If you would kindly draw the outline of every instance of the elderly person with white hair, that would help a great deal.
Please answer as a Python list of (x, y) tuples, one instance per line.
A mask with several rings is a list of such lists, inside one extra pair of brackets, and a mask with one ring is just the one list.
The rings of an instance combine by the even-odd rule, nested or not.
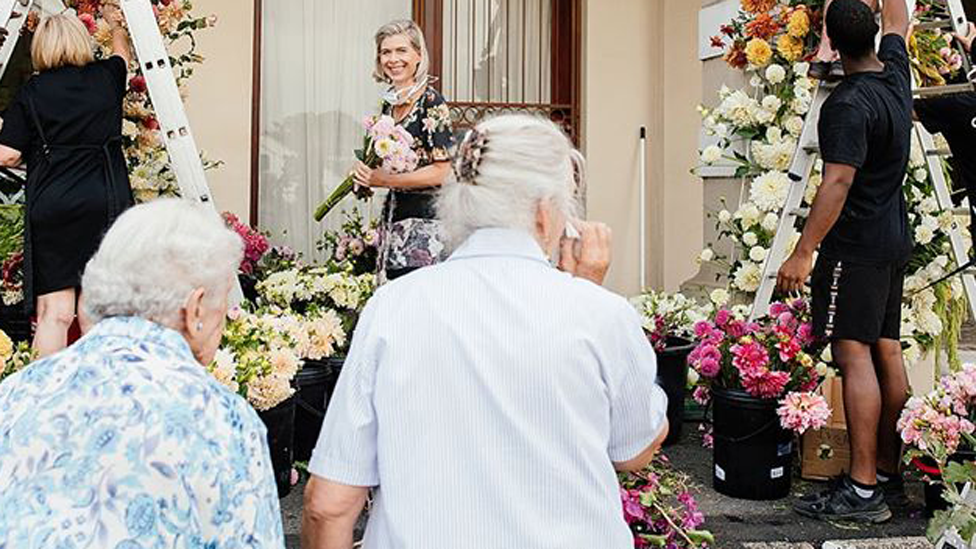
[(282, 526), (264, 426), (246, 402), (219, 384), (201, 365), (211, 363), (221, 338), (228, 306), (228, 296), (244, 244), (212, 211), (182, 200), (161, 200), (126, 211), (110, 229), (84, 271), (85, 312), (97, 324), (72, 347), (35, 363), (0, 384), (0, 547), (93, 547), (123, 549), (146, 547), (228, 547), (283, 548)]
[[(605, 226), (573, 221), (575, 181), (582, 172), (581, 158), (561, 131), (549, 121), (526, 116), (502, 116), (479, 124), (459, 145), (454, 178), (445, 185), (438, 200), (439, 215), (451, 242), (461, 243), (446, 262), (409, 274), (380, 289), (365, 307), (308, 470), (313, 474), (305, 493), (303, 547), (321, 549), (351, 548), (353, 528), (371, 487), (375, 489), (364, 545), (366, 549), (413, 547), (429, 549), (475, 546), (488, 549), (577, 547), (609, 549), (633, 548), (633, 539), (624, 520), (615, 471), (631, 471), (647, 465), (667, 431), (666, 396), (656, 384), (655, 355), (643, 333), (638, 316), (625, 299), (600, 287), (609, 264), (610, 235)], [(574, 223), (582, 234), (578, 246), (563, 236), (568, 223)], [(558, 269), (551, 264), (559, 251)]]

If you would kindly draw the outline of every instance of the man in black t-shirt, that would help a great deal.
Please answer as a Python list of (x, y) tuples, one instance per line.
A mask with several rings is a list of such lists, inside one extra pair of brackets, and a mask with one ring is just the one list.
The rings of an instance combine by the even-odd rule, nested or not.
[[(965, 188), (969, 202), (971, 218), (970, 233), (976, 242), (976, 216), (973, 212), (973, 208), (976, 204), (976, 92), (965, 93), (915, 100), (914, 111), (917, 118), (931, 134), (940, 133), (945, 137), (953, 154), (950, 160), (954, 186)], [(972, 43), (976, 35), (976, 25), (970, 22), (967, 36), (955, 35), (968, 54), (972, 55)]]
[(816, 518), (881, 522), (891, 518), (884, 492), (903, 489), (899, 475), (900, 445), (895, 423), (907, 399), (908, 387), (899, 340), (904, 268), (912, 249), (903, 184), (910, 152), (912, 100), (910, 71), (906, 45), (909, 22), (905, 1), (885, 1), (882, 13), (883, 35), (878, 52), (874, 51), (877, 26), (873, 12), (859, 0), (833, 0), (826, 15), (827, 31), (834, 47), (840, 52), (846, 75), (822, 107), (818, 129), (821, 155), (825, 164), (823, 180), (795, 251), (779, 270), (778, 287), (785, 291), (800, 291), (811, 272), (814, 250), (821, 250), (812, 277), (812, 304), (815, 334), (828, 339), (844, 380), (844, 400), (852, 455), (850, 474), (828, 492), (801, 498), (794, 507), (799, 513)]

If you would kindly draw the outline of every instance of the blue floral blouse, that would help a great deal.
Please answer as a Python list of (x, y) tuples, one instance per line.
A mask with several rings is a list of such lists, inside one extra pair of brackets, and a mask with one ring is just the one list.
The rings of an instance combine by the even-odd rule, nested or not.
[(102, 320), (87, 336), (65, 351), (31, 365), (0, 384), (0, 549), (33, 549), (38, 548), (164, 549), (284, 548), (281, 518), (263, 423), (245, 401), (220, 385), (196, 362), (182, 335), (137, 317)]

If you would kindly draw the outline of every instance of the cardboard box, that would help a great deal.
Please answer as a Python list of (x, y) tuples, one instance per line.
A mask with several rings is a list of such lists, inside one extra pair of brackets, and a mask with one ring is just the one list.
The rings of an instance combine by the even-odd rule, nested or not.
[(847, 472), (850, 468), (850, 449), (843, 404), (843, 390), (841, 377), (831, 377), (824, 382), (820, 389), (833, 411), (827, 426), (817, 431), (809, 431), (803, 435), (801, 445), (801, 477), (808, 480), (826, 480)]

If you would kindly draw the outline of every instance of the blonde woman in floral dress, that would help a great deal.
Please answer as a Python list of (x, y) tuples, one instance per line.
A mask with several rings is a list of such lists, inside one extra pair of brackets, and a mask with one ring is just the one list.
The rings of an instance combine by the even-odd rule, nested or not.
[(392, 280), (419, 268), (439, 262), (445, 250), (439, 224), (435, 218), (435, 194), (450, 172), (450, 149), (453, 144), (453, 135), (449, 109), (444, 98), (430, 86), (429, 60), (422, 32), (413, 21), (395, 21), (380, 28), (375, 36), (376, 54), (375, 80), (391, 85), (389, 91), (384, 95), (382, 113), (393, 117), (394, 121), (414, 138), (414, 149), (419, 159), (417, 170), (408, 173), (393, 174), (381, 169), (371, 169), (361, 162), (356, 165), (354, 173), (358, 184), (374, 188), (390, 189), (383, 213), (383, 242), (379, 264), (381, 278)]

